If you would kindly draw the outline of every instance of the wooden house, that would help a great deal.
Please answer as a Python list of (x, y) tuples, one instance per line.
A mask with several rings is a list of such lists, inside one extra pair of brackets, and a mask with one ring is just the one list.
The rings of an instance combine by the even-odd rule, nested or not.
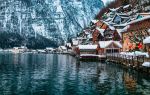
[(100, 26), (97, 26), (95, 30), (92, 34), (93, 38), (93, 43), (96, 44), (99, 42), (97, 41), (105, 41), (103, 40), (108, 41), (112, 40), (119, 41), (121, 40), (121, 36), (115, 28), (116, 27), (114, 27), (110, 25), (106, 22), (102, 22), (104, 23)]
[[(107, 24), (107, 27), (104, 32), (104, 40), (107, 41), (113, 40), (118, 41), (122, 40), (121, 39), (120, 35), (119, 34), (115, 28), (114, 26)], [(106, 23), (106, 22), (105, 21), (105, 23)]]
[(122, 34), (123, 40), (123, 51), (139, 50), (147, 51), (145, 48), (144, 43), (143, 45), (143, 41), (148, 35), (149, 37), (149, 33), (148, 30), (150, 27), (150, 16), (147, 16), (139, 19), (135, 19), (137, 20), (132, 21), (129, 23), (127, 25), (123, 30)]
[(103, 55), (103, 54), (114, 53), (119, 53), (120, 52), (122, 48), (122, 43), (121, 45), (120, 41), (99, 41), (99, 43), (98, 54)]

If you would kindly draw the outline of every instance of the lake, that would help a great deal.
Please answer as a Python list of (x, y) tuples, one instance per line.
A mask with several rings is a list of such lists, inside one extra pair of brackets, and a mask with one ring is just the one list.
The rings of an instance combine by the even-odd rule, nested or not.
[(0, 53), (0, 95), (150, 95), (150, 76), (149, 76), (145, 74), (139, 73), (136, 71), (128, 69), (128, 70), (123, 68), (122, 66), (113, 63), (101, 62), (81, 62), (77, 61), (74, 57), (68, 55), (52, 54), (32, 54), (26, 53), (22, 54)]

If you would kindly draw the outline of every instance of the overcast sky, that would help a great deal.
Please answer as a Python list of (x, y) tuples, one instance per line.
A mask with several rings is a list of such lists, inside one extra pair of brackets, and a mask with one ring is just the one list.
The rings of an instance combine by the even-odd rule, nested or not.
[(101, 0), (104, 2), (105, 6), (107, 2), (113, 1), (115, 0)]

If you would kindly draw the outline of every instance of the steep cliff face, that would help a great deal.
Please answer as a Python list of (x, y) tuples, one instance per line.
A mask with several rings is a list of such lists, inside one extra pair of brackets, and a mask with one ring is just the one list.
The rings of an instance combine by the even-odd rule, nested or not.
[(21, 43), (26, 44), (30, 43), (29, 38), (33, 38), (37, 39), (39, 37), (43, 37), (50, 40), (50, 41), (55, 42), (57, 46), (58, 45), (68, 40), (69, 37), (76, 36), (77, 32), (79, 32), (85, 27), (89, 24), (90, 20), (94, 17), (103, 6), (104, 5), (102, 1), (100, 0), (1, 0), (0, 3), (0, 26), (1, 32), (16, 33), (20, 34), (25, 40)]

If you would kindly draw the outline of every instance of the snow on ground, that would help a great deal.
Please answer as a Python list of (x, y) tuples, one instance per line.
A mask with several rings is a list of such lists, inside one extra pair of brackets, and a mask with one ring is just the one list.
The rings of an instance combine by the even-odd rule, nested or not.
[(136, 52), (122, 52), (119, 54), (125, 55), (136, 56), (145, 55), (148, 59), (149, 55), (148, 52), (134, 51)]

